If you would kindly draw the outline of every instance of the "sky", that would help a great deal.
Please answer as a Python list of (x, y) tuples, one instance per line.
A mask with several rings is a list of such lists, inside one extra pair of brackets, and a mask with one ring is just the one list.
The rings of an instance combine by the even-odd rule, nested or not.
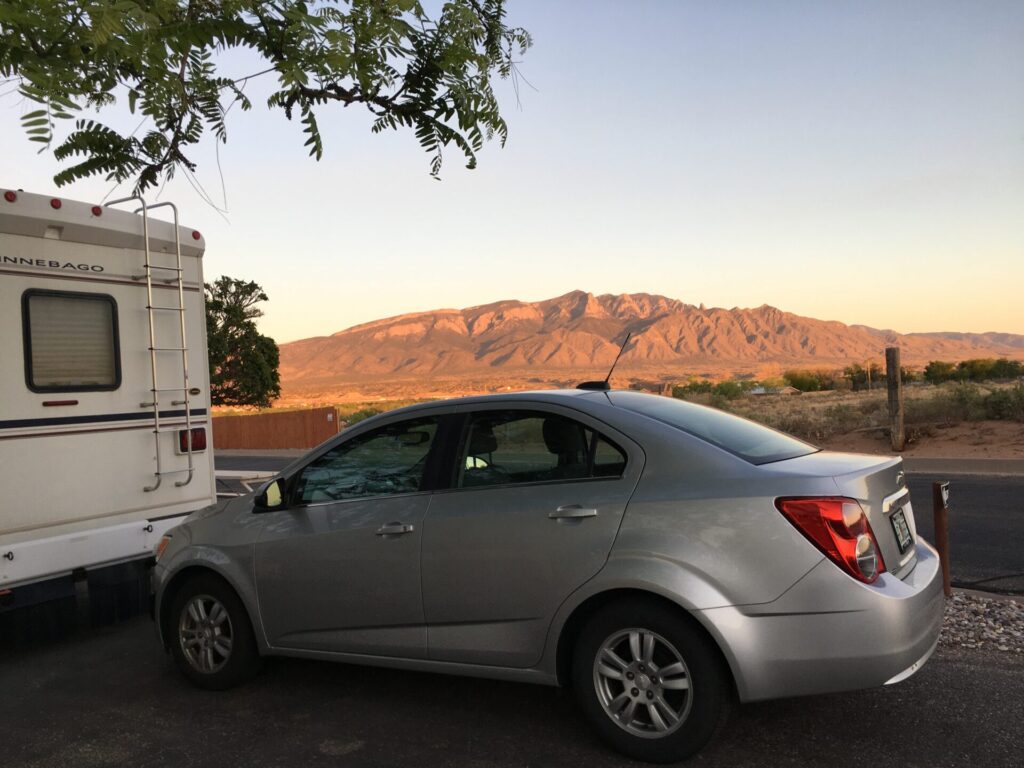
[[(320, 112), (326, 155), (320, 163), (307, 156), (300, 126), (261, 106), (273, 81), (251, 80), (252, 112), (231, 111), (228, 143), (216, 149), (211, 137), (197, 155), (201, 185), (226, 213), (217, 212), (181, 177), (167, 186), (161, 199), (177, 201), (185, 224), (203, 231), (207, 244), (204, 266), (207, 281), (223, 274), (260, 283), (269, 296), (260, 330), (282, 342), (333, 333), (359, 323), (408, 312), (471, 306), (504, 299), (541, 300), (579, 289), (599, 293), (647, 292), (723, 308), (771, 305), (805, 316), (905, 331), (1024, 331), (1024, 4), (1016, 0), (804, 2), (508, 0), (509, 22), (529, 29), (536, 43), (522, 60), (519, 99), (507, 81), (499, 89), (510, 136), (506, 147), (489, 144), (474, 171), (465, 170), (455, 149), (449, 151), (440, 182), (429, 177), (429, 159), (410, 132), (371, 135), (369, 114), (337, 106)], [(9, 95), (0, 100), (0, 186), (53, 195), (57, 162), (24, 139), (17, 118), (30, 107)], [(94, 178), (58, 190), (66, 199), (100, 200), (113, 185)], [(237, 77), (262, 69), (259, 61), (233, 53), (222, 60), (225, 74)], [(131, 129), (137, 122), (123, 105), (100, 112), (99, 119)]]

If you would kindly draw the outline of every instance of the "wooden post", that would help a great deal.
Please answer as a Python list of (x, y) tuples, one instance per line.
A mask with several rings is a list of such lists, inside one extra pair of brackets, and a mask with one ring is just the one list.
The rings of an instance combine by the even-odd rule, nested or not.
[(952, 596), (951, 585), (949, 552), (948, 503), (949, 482), (932, 482), (935, 545), (939, 554), (942, 571), (944, 593), (947, 598)]
[(891, 445), (893, 450), (899, 452), (903, 451), (905, 447), (904, 404), (900, 359), (900, 349), (896, 347), (888, 347), (885, 354), (886, 360), (888, 400), (888, 407), (890, 419), (890, 429)]

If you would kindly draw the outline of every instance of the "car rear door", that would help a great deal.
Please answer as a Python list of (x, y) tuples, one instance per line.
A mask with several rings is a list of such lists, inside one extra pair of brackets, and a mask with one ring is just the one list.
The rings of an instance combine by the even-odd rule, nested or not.
[(644, 456), (639, 446), (617, 431), (577, 411), (544, 404), (519, 407), (475, 407), (466, 414), (452, 476), (452, 489), (433, 494), (424, 527), (422, 562), (423, 601), (428, 635), (428, 655), (431, 660), (527, 668), (540, 660), (549, 624), (561, 601), (600, 570), (607, 560), (624, 512), (642, 470)]

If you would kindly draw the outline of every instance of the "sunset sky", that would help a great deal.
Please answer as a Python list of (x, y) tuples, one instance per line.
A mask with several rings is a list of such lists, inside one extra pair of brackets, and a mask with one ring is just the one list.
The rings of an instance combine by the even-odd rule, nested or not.
[[(506, 149), (488, 145), (476, 171), (466, 171), (452, 149), (439, 182), (428, 177), (428, 159), (409, 132), (371, 136), (369, 114), (336, 106), (321, 113), (327, 155), (320, 164), (306, 156), (300, 126), (260, 106), (272, 82), (252, 81), (253, 112), (229, 115), (229, 143), (219, 149), (228, 213), (215, 212), (180, 178), (162, 196), (179, 202), (186, 223), (204, 231), (207, 280), (222, 274), (258, 281), (270, 296), (261, 329), (281, 342), (338, 331), (354, 324), (400, 313), (481, 304), (507, 298), (538, 300), (581, 289), (597, 293), (648, 292), (720, 307), (771, 305), (803, 315), (902, 331), (1024, 331), (1024, 2), (819, 2), (609, 2), (509, 0), (509, 21), (530, 29), (536, 41), (521, 65), (520, 107), (508, 83), (500, 88), (511, 135)], [(22, 135), (17, 116), (30, 108), (9, 95), (0, 104), (0, 186), (52, 194), (57, 161), (36, 151)], [(201, 183), (220, 205), (223, 195), (212, 140), (199, 155)], [(93, 179), (59, 191), (64, 197), (99, 201), (112, 185)], [(225, 59), (226, 74), (241, 76), (260, 69), (260, 63), (234, 53)], [(108, 109), (100, 119), (131, 129), (138, 120)]]

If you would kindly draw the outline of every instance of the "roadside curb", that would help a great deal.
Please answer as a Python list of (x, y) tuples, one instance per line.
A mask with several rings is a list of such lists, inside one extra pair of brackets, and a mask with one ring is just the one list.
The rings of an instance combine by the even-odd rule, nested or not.
[(971, 597), (1012, 602), (1024, 604), (1024, 595), (1011, 595), (957, 587), (953, 587), (954, 594), (958, 593)]
[(912, 474), (988, 475), (1005, 476), (1024, 476), (1024, 459), (974, 458), (970, 459), (960, 458), (926, 458), (904, 457), (903, 462), (905, 471)]

